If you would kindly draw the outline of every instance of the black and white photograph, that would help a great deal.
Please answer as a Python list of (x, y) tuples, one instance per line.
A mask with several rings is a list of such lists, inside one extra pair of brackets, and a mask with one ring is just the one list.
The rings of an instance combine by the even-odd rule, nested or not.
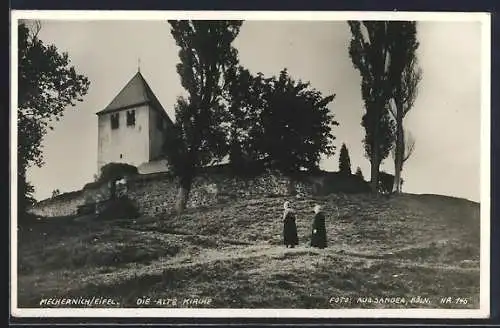
[(362, 317), (485, 318), (489, 315), (490, 125), (490, 16), (485, 13), (337, 12), (209, 12), (13, 11), (11, 23), (11, 282), (11, 312), (17, 317), (137, 317)]

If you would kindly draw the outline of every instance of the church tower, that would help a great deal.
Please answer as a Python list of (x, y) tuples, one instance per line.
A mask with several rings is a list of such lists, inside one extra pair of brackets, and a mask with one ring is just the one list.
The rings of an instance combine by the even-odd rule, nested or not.
[(96, 113), (98, 117), (98, 175), (103, 166), (111, 162), (131, 164), (137, 167), (143, 164), (159, 159), (162, 153), (162, 147), (165, 136), (166, 129), (170, 128), (173, 124), (171, 120), (140, 72), (138, 71), (106, 108)]

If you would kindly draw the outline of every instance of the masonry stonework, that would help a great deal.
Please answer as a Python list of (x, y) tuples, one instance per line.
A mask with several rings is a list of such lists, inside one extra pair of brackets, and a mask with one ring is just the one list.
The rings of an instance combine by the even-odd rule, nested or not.
[[(209, 206), (219, 203), (241, 199), (253, 198), (258, 196), (271, 195), (286, 195), (288, 182), (286, 178), (270, 174), (266, 174), (252, 179), (247, 179), (228, 177), (222, 174), (201, 175), (194, 180), (187, 205), (188, 208), (195, 208)], [(127, 196), (130, 199), (135, 202), (140, 212), (147, 215), (154, 215), (169, 212), (173, 210), (175, 205), (178, 189), (177, 184), (174, 178), (167, 174), (153, 174), (146, 176), (138, 176), (129, 178), (120, 193)]]
[[(209, 206), (219, 203), (262, 196), (284, 196), (288, 194), (289, 180), (285, 177), (275, 174), (267, 173), (254, 178), (248, 179), (230, 177), (220, 174), (201, 175), (194, 180), (187, 205), (188, 208), (193, 208)], [(139, 175), (127, 178), (116, 186), (117, 196), (125, 196), (134, 202), (140, 213), (151, 216), (172, 211), (175, 205), (178, 190), (176, 180), (167, 173), (154, 173), (156, 174)], [(31, 209), (31, 213), (45, 217), (66, 216), (78, 214), (78, 207), (84, 205), (106, 200), (111, 196), (109, 184), (100, 184), (75, 192), (63, 194), (59, 196), (39, 202)], [(312, 189), (304, 183), (296, 183), (296, 191), (301, 194), (310, 194)]]

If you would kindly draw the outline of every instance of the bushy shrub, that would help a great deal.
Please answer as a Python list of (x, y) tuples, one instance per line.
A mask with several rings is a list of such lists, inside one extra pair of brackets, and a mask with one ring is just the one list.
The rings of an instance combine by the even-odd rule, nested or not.
[(95, 204), (93, 203), (88, 203), (90, 204), (85, 204), (77, 207), (77, 215), (90, 215), (95, 214)]
[(98, 179), (100, 182), (115, 181), (121, 179), (126, 176), (132, 176), (138, 174), (138, 170), (135, 166), (123, 163), (109, 163), (101, 168), (101, 174)]
[[(379, 176), (378, 191), (383, 194), (387, 194), (392, 193), (394, 182), (394, 175), (381, 171), (380, 173), (379, 171)], [(401, 179), (401, 186), (403, 183), (403, 179)]]
[(23, 228), (27, 226), (31, 225), (37, 222), (39, 216), (36, 215), (31, 213), (23, 212), (18, 212), (18, 227), (22, 229)]
[(128, 198), (122, 195), (122, 197), (111, 199), (100, 204), (98, 204), (99, 209), (98, 220), (110, 220), (129, 219), (133, 219), (139, 217), (139, 213), (137, 208), (135, 204)]
[(341, 193), (365, 193), (370, 191), (369, 185), (364, 179), (360, 177), (355, 175), (338, 172), (330, 172), (325, 175), (323, 186), (323, 190), (322, 194)]
[(358, 166), (356, 171), (355, 174), (357, 176), (364, 180), (364, 178), (361, 168)]
[(356, 193), (366, 193), (370, 191), (369, 184), (360, 177), (355, 175), (342, 173), (343, 172), (331, 172), (319, 171), (321, 172), (316, 172), (312, 175), (305, 173), (300, 176), (295, 174), (294, 178), (296, 181), (300, 181), (312, 186), (313, 193), (317, 196), (327, 195), (334, 193), (345, 193), (349, 194)]

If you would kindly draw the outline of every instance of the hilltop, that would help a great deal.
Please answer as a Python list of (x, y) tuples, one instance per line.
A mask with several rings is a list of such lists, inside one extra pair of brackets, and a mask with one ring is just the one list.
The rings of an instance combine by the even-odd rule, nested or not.
[[(324, 197), (294, 199), (300, 244), (296, 249), (285, 249), (280, 243), (282, 205), (287, 197), (262, 197), (189, 210), (181, 216), (165, 213), (154, 216), (142, 216), (136, 219), (104, 221), (72, 218), (41, 220), (19, 232), (19, 264), (18, 289), (19, 307), (37, 307), (41, 297), (70, 296), (94, 296), (113, 297), (119, 300), (120, 306), (135, 307), (137, 298), (144, 296), (167, 299), (192, 297), (211, 298), (213, 307), (273, 308), (339, 308), (416, 307), (479, 308), (479, 265), (480, 225), (479, 204), (465, 200), (433, 195), (416, 195), (406, 194), (390, 197), (361, 194), (355, 195), (334, 194)], [(323, 204), (327, 217), (328, 248), (324, 250), (308, 248), (313, 204), (317, 202)], [(405, 297), (407, 304), (369, 303), (367, 297)], [(440, 304), (439, 299), (449, 297), (467, 298), (466, 303)], [(332, 297), (345, 297), (350, 304), (330, 303)], [(429, 298), (421, 302), (407, 303), (413, 297)], [(355, 301), (364, 297), (364, 302)]]

